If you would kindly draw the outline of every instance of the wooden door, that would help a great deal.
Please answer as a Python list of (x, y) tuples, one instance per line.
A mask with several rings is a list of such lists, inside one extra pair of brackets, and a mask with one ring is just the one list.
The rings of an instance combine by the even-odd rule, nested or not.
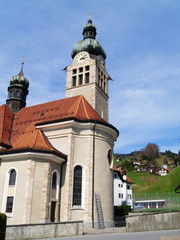
[(51, 203), (51, 211), (50, 218), (51, 222), (54, 222), (55, 220), (55, 213), (56, 207), (56, 203), (57, 202), (53, 201)]

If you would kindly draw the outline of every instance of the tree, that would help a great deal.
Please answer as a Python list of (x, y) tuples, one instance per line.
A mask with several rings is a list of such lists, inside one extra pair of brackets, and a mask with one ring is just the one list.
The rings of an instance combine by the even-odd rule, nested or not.
[(121, 162), (121, 166), (122, 170), (131, 171), (135, 170), (134, 169), (134, 167), (133, 163), (127, 160), (125, 160)]
[(174, 163), (177, 165), (175, 166), (180, 166), (180, 155), (178, 156), (175, 158), (174, 159)]
[(144, 149), (143, 148), (142, 153), (147, 159), (148, 160), (154, 159), (158, 157), (159, 157), (159, 146), (153, 143), (148, 143)]

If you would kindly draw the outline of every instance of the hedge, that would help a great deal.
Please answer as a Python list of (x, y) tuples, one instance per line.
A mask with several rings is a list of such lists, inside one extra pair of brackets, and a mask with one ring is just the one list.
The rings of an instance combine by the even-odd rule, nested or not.
[(131, 206), (127, 205), (122, 205), (120, 206), (115, 206), (114, 209), (114, 215), (117, 216), (123, 216), (128, 215), (128, 214), (131, 210)]
[(0, 214), (0, 240), (5, 240), (6, 230), (6, 226), (7, 216), (5, 214), (1, 213)]

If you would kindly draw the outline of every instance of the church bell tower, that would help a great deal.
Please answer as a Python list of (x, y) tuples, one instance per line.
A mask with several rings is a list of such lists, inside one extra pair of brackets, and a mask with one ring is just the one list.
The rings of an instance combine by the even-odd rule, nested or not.
[(83, 95), (86, 99), (91, 105), (105, 121), (108, 121), (108, 81), (110, 78), (107, 72), (106, 67), (105, 58), (106, 60), (106, 54), (99, 42), (95, 39), (96, 35), (96, 28), (93, 24), (91, 19), (89, 19), (83, 30), (83, 40), (76, 43), (72, 51), (71, 55), (73, 59), (72, 64), (67, 67), (66, 88), (66, 97), (70, 97), (79, 95)]

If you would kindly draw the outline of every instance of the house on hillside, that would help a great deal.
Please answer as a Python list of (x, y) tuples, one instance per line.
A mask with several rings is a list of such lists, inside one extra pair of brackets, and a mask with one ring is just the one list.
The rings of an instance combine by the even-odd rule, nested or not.
[(135, 158), (131, 159), (132, 162), (135, 170), (138, 171), (140, 171), (141, 167), (141, 161), (136, 159), (137, 158)]
[(169, 170), (166, 165), (162, 165), (160, 170), (158, 172), (159, 175), (162, 176), (166, 176), (169, 172)]
[(133, 182), (132, 181), (126, 174), (126, 172), (119, 169), (115, 167), (113, 168), (114, 172), (114, 206), (119, 206), (125, 203), (126, 205), (130, 205), (132, 209), (133, 208), (132, 193), (132, 186)]

